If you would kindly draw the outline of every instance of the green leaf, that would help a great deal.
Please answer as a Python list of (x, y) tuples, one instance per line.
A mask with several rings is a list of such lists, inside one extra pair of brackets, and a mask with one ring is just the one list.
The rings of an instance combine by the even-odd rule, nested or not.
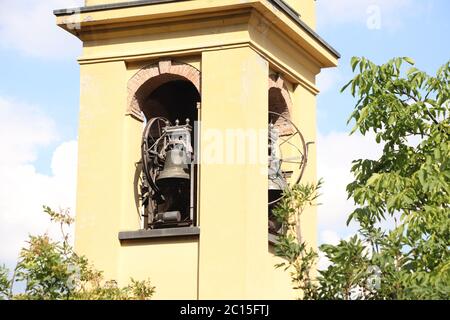
[(340, 91), (341, 93), (345, 91), (350, 84), (352, 84), (353, 80), (351, 80), (343, 86)]
[(368, 179), (367, 184), (369, 186), (371, 186), (378, 182), (378, 181), (380, 178), (381, 177), (380, 174), (376, 174), (376, 173), (374, 174)]
[(405, 61), (411, 65), (415, 65), (415, 62), (412, 58), (406, 57), (403, 58), (404, 60)]
[(351, 59), (351, 63), (352, 71), (354, 72), (357, 66), (360, 61), (360, 58), (356, 57), (352, 57)]

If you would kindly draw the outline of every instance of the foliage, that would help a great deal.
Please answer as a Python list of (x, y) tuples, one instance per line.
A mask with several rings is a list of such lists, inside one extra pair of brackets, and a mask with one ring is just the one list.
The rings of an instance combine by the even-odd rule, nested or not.
[(359, 233), (347, 241), (341, 241), (337, 246), (325, 245), (320, 248), (332, 264), (327, 269), (322, 271), (314, 284), (314, 297), (329, 299), (447, 299), (450, 295), (450, 259), (449, 250), (450, 228), (450, 185), (450, 154), (449, 86), (450, 62), (441, 67), (435, 76), (430, 76), (414, 67), (405, 70), (404, 64), (415, 65), (411, 58), (395, 58), (380, 66), (364, 58), (352, 58), (352, 69), (360, 71), (342, 90), (349, 88), (352, 94), (358, 101), (349, 121), (356, 122), (352, 132), (358, 131), (364, 135), (373, 132), (377, 143), (383, 144), (383, 152), (377, 160), (361, 159), (354, 161), (351, 171), (356, 179), (347, 186), (349, 198), (353, 199), (357, 207), (349, 216), (348, 222), (353, 221), (359, 225)]
[[(27, 247), (21, 250), (20, 256), (12, 279), (8, 281), (6, 269), (0, 270), (0, 295), (12, 299), (35, 300), (58, 300), (62, 299), (75, 300), (109, 300), (148, 299), (154, 294), (154, 288), (148, 280), (138, 281), (131, 279), (131, 283), (127, 287), (120, 288), (115, 281), (105, 281), (101, 272), (95, 269), (86, 258), (75, 253), (71, 245), (67, 230), (74, 221), (68, 210), (56, 212), (48, 207), (44, 207), (44, 211), (50, 216), (51, 221), (59, 224), (62, 237), (62, 241), (54, 241), (46, 234), (39, 236), (30, 236)], [(16, 281), (26, 283), (25, 292), (18, 294), (13, 294), (12, 287)]]
[(6, 297), (7, 297), (10, 285), (10, 283), (8, 277), (8, 271), (5, 266), (0, 266), (0, 300), (2, 300)]
[(282, 225), (282, 231), (277, 238), (277, 243), (275, 247), (275, 254), (286, 261), (276, 265), (277, 269), (282, 267), (286, 270), (290, 270), (294, 290), (300, 290), (305, 298), (314, 298), (315, 288), (312, 281), (313, 277), (312, 273), (317, 255), (317, 254), (312, 248), (308, 248), (303, 238), (301, 226), (301, 216), (307, 206), (313, 205), (318, 197), (318, 191), (321, 186), (321, 180), (317, 185), (309, 184), (299, 184), (290, 189), (286, 190), (283, 197), (273, 212), (275, 217)]

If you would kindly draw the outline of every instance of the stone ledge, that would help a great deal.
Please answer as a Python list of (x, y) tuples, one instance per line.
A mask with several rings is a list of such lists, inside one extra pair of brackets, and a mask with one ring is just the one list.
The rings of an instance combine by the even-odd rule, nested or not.
[(182, 237), (190, 237), (194, 236), (195, 237), (199, 236), (200, 232), (200, 227), (183, 227), (181, 228), (154, 229), (149, 230), (145, 230), (129, 231), (119, 232), (118, 237), (120, 241), (140, 240), (153, 239), (165, 238)]

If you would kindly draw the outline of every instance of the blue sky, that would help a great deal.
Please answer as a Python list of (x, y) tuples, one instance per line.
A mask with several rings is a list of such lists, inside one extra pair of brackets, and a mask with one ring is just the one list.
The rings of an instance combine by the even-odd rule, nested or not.
[[(331, 43), (342, 55), (339, 68), (324, 72), (328, 75), (334, 75), (336, 87), (343, 86), (352, 76), (349, 60), (354, 56), (364, 56), (372, 60), (376, 63), (382, 63), (395, 56), (409, 56), (415, 59), (418, 68), (433, 73), (450, 58), (450, 45), (448, 39), (448, 33), (450, 29), (450, 2), (445, 0), (387, 1), (380, 1), (381, 24), (380, 29), (369, 29), (364, 18), (369, 20), (370, 16), (367, 12), (359, 11), (360, 17), (348, 18), (343, 22), (334, 24), (324, 21), (328, 16), (328, 12), (324, 8), (330, 2), (340, 3), (340, 0), (319, 0), (318, 14), (319, 16), (318, 33)], [(319, 96), (319, 107), (322, 116), (319, 120), (319, 129), (323, 134), (334, 130), (346, 130), (346, 120), (351, 111), (353, 106), (351, 98), (348, 94), (339, 94), (334, 85), (332, 90), (328, 90)], [(371, 1), (357, 0), (363, 3), (374, 4), (378, 1)], [(321, 16), (322, 9), (327, 13)], [(396, 2), (403, 5), (394, 6)], [(342, 1), (352, 3), (358, 1)], [(368, 5), (362, 7), (367, 9)]]
[(57, 125), (58, 139), (51, 143), (38, 149), (38, 157), (34, 163), (38, 172), (45, 174), (51, 174), (50, 161), (54, 150), (60, 141), (65, 141), (77, 138), (79, 91), (79, 68), (75, 59), (50, 61), (42, 59), (28, 57), (16, 52), (12, 49), (0, 49), (0, 55), (2, 74), (0, 78), (0, 97), (7, 97), (38, 106), (43, 113), (51, 116)]
[[(80, 42), (55, 26), (51, 10), (57, 8), (71, 7), (79, 4), (81, 0), (0, 0), (0, 71), (0, 148), (2, 155), (0, 162), (0, 243), (12, 243), (11, 248), (0, 246), (0, 261), (12, 262), (28, 232), (35, 233), (46, 229), (46, 221), (38, 219), (42, 202), (62, 207), (73, 206), (74, 201), (79, 92), (79, 69), (76, 59), (80, 52)], [(319, 76), (318, 85), (323, 90), (318, 99), (318, 129), (319, 175), (325, 178), (326, 183), (319, 216), (319, 237), (321, 242), (334, 242), (341, 237), (345, 237), (350, 233), (344, 226), (344, 221), (353, 205), (346, 200), (345, 187), (351, 177), (348, 172), (351, 160), (358, 157), (375, 156), (379, 150), (365, 137), (348, 137), (346, 122), (355, 101), (347, 94), (339, 94), (339, 88), (352, 77), (349, 61), (352, 56), (365, 56), (380, 64), (393, 56), (409, 56), (415, 59), (418, 67), (432, 73), (450, 58), (450, 45), (448, 39), (450, 28), (450, 1), (444, 0), (318, 0), (318, 33), (337, 49), (342, 55), (339, 68), (326, 70)]]

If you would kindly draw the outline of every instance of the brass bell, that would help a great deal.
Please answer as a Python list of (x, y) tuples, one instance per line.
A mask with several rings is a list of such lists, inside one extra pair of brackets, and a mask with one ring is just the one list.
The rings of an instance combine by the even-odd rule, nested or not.
[(189, 170), (187, 163), (187, 156), (186, 152), (182, 149), (178, 148), (173, 149), (168, 151), (166, 155), (166, 160), (164, 164), (164, 169), (159, 175), (156, 180), (157, 184), (163, 183), (164, 180), (171, 179), (177, 179), (188, 180), (190, 179)]
[(179, 148), (175, 147), (167, 152), (164, 168), (156, 180), (156, 184), (160, 190), (162, 196), (165, 201), (161, 204), (158, 209), (162, 213), (156, 218), (165, 224), (169, 223), (175, 223), (185, 219), (189, 213), (189, 184), (190, 180), (189, 169), (187, 163), (187, 155), (183, 148)]

